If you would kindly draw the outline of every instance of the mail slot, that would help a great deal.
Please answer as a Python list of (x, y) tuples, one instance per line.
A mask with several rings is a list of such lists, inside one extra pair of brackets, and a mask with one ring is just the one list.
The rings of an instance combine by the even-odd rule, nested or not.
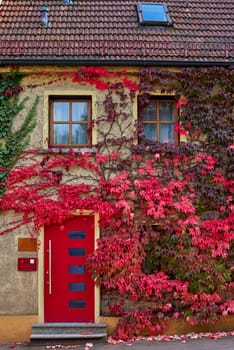
[(33, 258), (35, 257), (31, 258), (18, 258), (18, 271), (36, 271), (37, 269), (37, 258)]

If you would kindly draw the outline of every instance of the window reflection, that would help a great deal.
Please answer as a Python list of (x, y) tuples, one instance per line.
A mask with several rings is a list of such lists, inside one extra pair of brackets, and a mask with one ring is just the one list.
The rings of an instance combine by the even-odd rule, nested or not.
[(72, 144), (86, 144), (88, 143), (87, 126), (88, 125), (82, 124), (73, 124), (72, 127)]
[(72, 120), (75, 121), (87, 121), (88, 119), (88, 107), (86, 102), (73, 102), (72, 105)]
[(159, 110), (160, 117), (160, 121), (173, 121), (174, 118), (173, 113), (173, 103), (169, 102), (161, 102), (160, 105), (160, 112)]
[(54, 102), (54, 121), (69, 121), (69, 103), (67, 102)]
[(174, 141), (174, 125), (172, 124), (161, 124), (160, 127), (160, 142), (163, 143), (173, 143)]
[(150, 101), (149, 106), (146, 107), (143, 112), (143, 120), (146, 121), (155, 121), (156, 119), (157, 111), (157, 107), (155, 102), (151, 102)]
[(143, 16), (144, 21), (148, 21), (163, 22), (167, 22), (167, 17), (165, 11), (164, 5), (162, 4), (142, 4), (142, 8)]
[(154, 141), (158, 141), (157, 140), (156, 125), (154, 124), (145, 124), (144, 127), (144, 135), (145, 139)]
[(57, 144), (69, 144), (69, 125), (65, 124), (55, 124), (54, 127), (54, 143)]

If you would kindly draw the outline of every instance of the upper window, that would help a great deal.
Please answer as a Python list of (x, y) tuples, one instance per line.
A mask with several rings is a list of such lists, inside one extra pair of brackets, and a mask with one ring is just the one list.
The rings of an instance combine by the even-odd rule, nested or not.
[(168, 12), (166, 4), (162, 3), (138, 3), (137, 6), (138, 16), (140, 24), (151, 25), (167, 25), (171, 24), (171, 21)]
[(50, 99), (50, 131), (49, 142), (50, 146), (54, 147), (58, 146), (69, 147), (79, 147), (90, 146), (92, 142), (91, 139), (91, 134), (90, 130), (91, 126), (91, 99), (88, 97), (83, 97), (79, 98), (73, 97), (69, 98), (61, 97), (54, 97)]
[(146, 108), (142, 110), (139, 116), (140, 122), (143, 130), (141, 140), (139, 141), (149, 143), (157, 141), (161, 143), (176, 143), (177, 141), (176, 136), (175, 138), (174, 128), (177, 117), (177, 114), (174, 100), (170, 99), (164, 99), (152, 98)]

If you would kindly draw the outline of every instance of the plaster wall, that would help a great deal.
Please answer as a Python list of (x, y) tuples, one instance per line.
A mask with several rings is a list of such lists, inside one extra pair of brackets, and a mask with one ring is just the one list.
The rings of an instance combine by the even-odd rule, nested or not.
[(37, 271), (18, 271), (18, 258), (28, 257), (35, 258), (37, 253), (35, 252), (18, 252), (18, 238), (28, 237), (27, 228), (22, 228), (16, 232), (11, 232), (0, 237), (0, 253), (1, 257), (0, 262), (0, 315), (30, 315), (37, 314), (38, 303), (37, 300)]
[(27, 316), (28, 315), (25, 315), (21, 316), (0, 316), (0, 342), (2, 343), (17, 342), (28, 342), (31, 334), (32, 328), (32, 323), (37, 323), (38, 321), (38, 317), (37, 315), (33, 315)]
[[(71, 81), (71, 79), (57, 81), (55, 76), (51, 77), (45, 76), (38, 74), (30, 74), (23, 79), (21, 84), (24, 90), (24, 91), (21, 95), (22, 100), (26, 95), (30, 97), (25, 106), (25, 108), (18, 116), (17, 120), (16, 127), (24, 117), (29, 110), (36, 96), (40, 97), (39, 98), (39, 104), (37, 109), (36, 120), (36, 127), (31, 135), (31, 140), (28, 146), (29, 149), (48, 149), (48, 142), (49, 123), (48, 118), (49, 96), (74, 95), (88, 95), (92, 96), (93, 103), (92, 110), (93, 118), (96, 118), (96, 98), (100, 99), (100, 95), (97, 94), (94, 88), (85, 84), (76, 84)], [(36, 85), (36, 87), (29, 87), (32, 85)]]

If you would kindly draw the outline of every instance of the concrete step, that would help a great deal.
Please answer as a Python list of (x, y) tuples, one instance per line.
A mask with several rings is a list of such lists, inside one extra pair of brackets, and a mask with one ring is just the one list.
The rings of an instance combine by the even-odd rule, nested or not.
[(37, 345), (60, 344), (76, 344), (83, 343), (91, 341), (96, 342), (101, 342), (105, 343), (107, 338), (107, 329), (105, 324), (87, 323), (46, 323), (42, 324), (32, 324), (32, 333), (30, 337), (30, 345)]

